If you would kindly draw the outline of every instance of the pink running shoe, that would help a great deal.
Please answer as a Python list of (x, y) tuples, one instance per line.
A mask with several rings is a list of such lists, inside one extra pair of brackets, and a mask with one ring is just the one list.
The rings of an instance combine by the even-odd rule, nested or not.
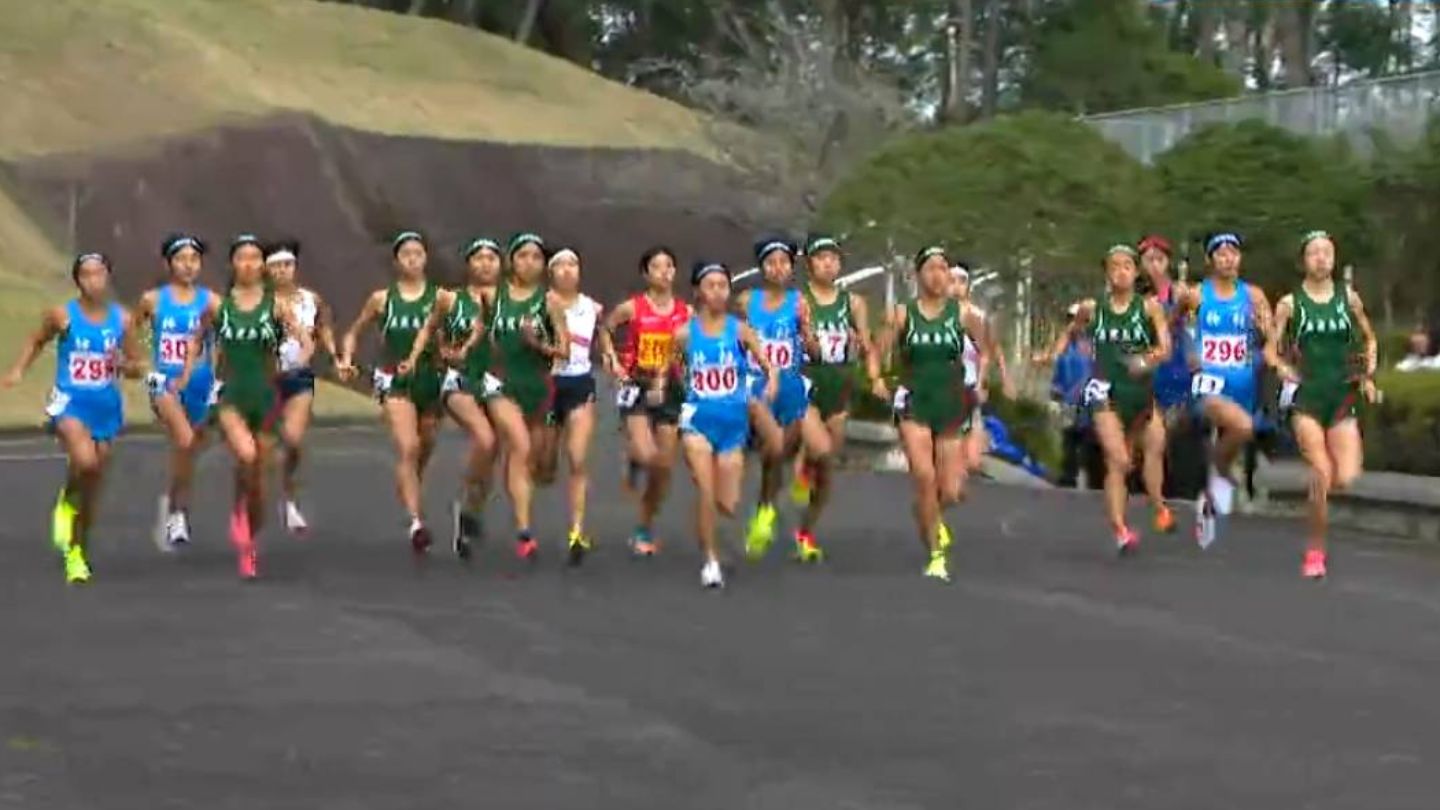
[(1127, 527), (1125, 527), (1117, 531), (1115, 535), (1117, 554), (1122, 557), (1131, 555), (1138, 552), (1140, 538), (1137, 532)]
[(236, 551), (239, 576), (244, 580), (255, 580), (258, 576), (258, 558), (247, 512), (243, 507), (237, 507), (232, 513), (230, 523), (230, 532), (232, 544)]
[(1301, 571), (1303, 577), (1314, 580), (1324, 579), (1327, 575), (1326, 552), (1312, 549), (1306, 551), (1303, 560)]

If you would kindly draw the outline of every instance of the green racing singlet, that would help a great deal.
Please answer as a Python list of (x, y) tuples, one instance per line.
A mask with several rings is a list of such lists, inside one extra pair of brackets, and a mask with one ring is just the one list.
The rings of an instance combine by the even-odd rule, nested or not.
[(802, 289), (808, 305), (812, 327), (818, 344), (819, 356), (808, 358), (804, 373), (812, 382), (811, 401), (824, 420), (848, 412), (854, 382), (854, 347), (852, 343), (853, 315), (851, 308), (851, 295), (847, 291), (837, 290), (837, 298), (829, 304), (819, 304), (808, 283)]
[(925, 318), (916, 300), (906, 304), (906, 326), (900, 342), (901, 386), (896, 393), (894, 405), (897, 420), (914, 422), (927, 427), (937, 436), (969, 432), (973, 410), (972, 397), (965, 384), (965, 373), (962, 357), (966, 335), (958, 302), (947, 298), (941, 312), (933, 319)]
[[(471, 296), (467, 288), (463, 287), (455, 290), (455, 303), (442, 326), (445, 340), (452, 345), (462, 344), (469, 339), (476, 327), (484, 324), (484, 304)], [(479, 397), (483, 391), (483, 380), (490, 363), (490, 340), (486, 335), (474, 345), (464, 360), (461, 370), (465, 390)]]
[(499, 390), (487, 392), (487, 396), (504, 397), (515, 402), (529, 421), (548, 418), (551, 404), (552, 388), (550, 372), (552, 359), (533, 348), (526, 340), (523, 327), (526, 323), (532, 324), (541, 342), (548, 343), (553, 340), (554, 330), (550, 322), (546, 304), (546, 287), (540, 286), (525, 300), (517, 300), (510, 298), (510, 285), (502, 282), (497, 289), (495, 309), (491, 323), (492, 354), (490, 360), (490, 372), (499, 382)]
[(1123, 313), (1114, 313), (1107, 294), (1096, 299), (1095, 310), (1089, 329), (1095, 352), (1095, 370), (1093, 379), (1086, 385), (1085, 404), (1095, 410), (1111, 410), (1117, 414), (1126, 430), (1136, 426), (1140, 420), (1153, 413), (1155, 402), (1152, 376), (1133, 377), (1128, 364), (1131, 357), (1151, 349), (1157, 342), (1154, 325), (1145, 311), (1145, 299), (1136, 293)]
[(281, 333), (280, 325), (274, 315), (274, 293), (267, 287), (259, 304), (249, 311), (241, 310), (232, 293), (222, 299), (217, 324), (217, 339), (222, 359), (219, 377), (222, 383), (218, 404), (222, 408), (232, 409), (240, 415), (253, 433), (272, 427), (278, 411), (278, 393), (275, 379)]
[(1286, 343), (1292, 348), (1301, 380), (1294, 398), (1294, 409), (1317, 419), (1324, 429), (1356, 416), (1359, 393), (1355, 372), (1356, 330), (1349, 310), (1347, 292), (1337, 286), (1330, 300), (1319, 304), (1300, 287), (1293, 293), (1294, 313), (1287, 325)]
[(405, 301), (396, 283), (392, 283), (387, 290), (384, 317), (380, 326), (383, 342), (383, 371), (376, 376), (376, 394), (381, 401), (392, 396), (408, 399), (420, 413), (436, 410), (440, 403), (440, 389), (442, 373), (438, 366), (437, 353), (433, 345), (427, 347), (409, 375), (395, 374), (395, 367), (408, 358), (418, 334), (424, 326), (434, 307), (438, 288), (428, 281), (422, 294), (413, 301)]

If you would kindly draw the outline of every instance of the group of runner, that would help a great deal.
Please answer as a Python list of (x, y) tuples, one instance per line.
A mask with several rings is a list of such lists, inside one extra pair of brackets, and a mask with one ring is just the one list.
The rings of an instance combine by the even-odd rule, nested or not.
[[(608, 312), (581, 291), (580, 253), (524, 232), (504, 243), (478, 236), (461, 249), (467, 278), (456, 290), (444, 289), (428, 277), (429, 245), (419, 232), (405, 231), (392, 240), (393, 281), (367, 297), (359, 315), (337, 343), (329, 307), (297, 282), (300, 245), (240, 235), (229, 246), (229, 288), (221, 295), (198, 283), (207, 246), (193, 235), (173, 234), (160, 247), (168, 278), (128, 310), (112, 300), (109, 259), (96, 253), (76, 257), (72, 272), (79, 296), (47, 313), (4, 382), (14, 384), (50, 340), (58, 340), (56, 382), (46, 411), (69, 460), (67, 478), (54, 507), (52, 534), (71, 583), (91, 577), (84, 550), (109, 448), (122, 423), (119, 377), (143, 377), (171, 447), (169, 486), (161, 496), (155, 541), (166, 551), (187, 543), (193, 462), (209, 426), (216, 426), (235, 459), (235, 495), (229, 529), (242, 579), (258, 577), (257, 535), (263, 525), (265, 470), (276, 434), (283, 449), (281, 519), (292, 534), (308, 530), (295, 487), (316, 384), (311, 359), (318, 348), (332, 357), (340, 380), (355, 380), (361, 336), (375, 325), (382, 347), (370, 377), (395, 449), (394, 478), (412, 550), (424, 555), (433, 541), (422, 507), (423, 481), (442, 416), (449, 415), (469, 439), (469, 458), (450, 516), (453, 553), (467, 560), (484, 532), (482, 515), (498, 465), (512, 507), (516, 555), (531, 562), (541, 553), (532, 522), (533, 490), (555, 480), (562, 448), (568, 473), (567, 560), (578, 566), (593, 546), (585, 525), (590, 442), (596, 425), (595, 360), (613, 377), (626, 440), (624, 481), (638, 512), (628, 550), (643, 559), (661, 548), (654, 527), (677, 457), (683, 457), (697, 489), (695, 520), (705, 587), (723, 587), (717, 519), (737, 513), (747, 448), (760, 457), (760, 494), (744, 536), (746, 557), (762, 559), (776, 540), (777, 498), (793, 472), (792, 496), (805, 507), (794, 535), (793, 557), (804, 564), (825, 559), (815, 531), (834, 488), (834, 463), (857, 385), (891, 404), (913, 485), (915, 529), (927, 556), (924, 576), (948, 582), (951, 535), (943, 512), (961, 499), (986, 445), (980, 411), (993, 362), (1008, 393), (1008, 373), (987, 315), (969, 302), (968, 268), (937, 244), (915, 254), (916, 297), (883, 314), (874, 333), (865, 298), (841, 287), (842, 247), (835, 238), (813, 235), (803, 247), (779, 236), (755, 243), (760, 285), (734, 295), (731, 270), (720, 262), (696, 261), (690, 272), (693, 306), (677, 295), (675, 252), (652, 247), (638, 261), (643, 289)], [(1227, 514), (1233, 494), (1229, 468), (1251, 432), (1256, 399), (1250, 356), (1256, 345), (1284, 379), (1300, 446), (1312, 469), (1312, 534), (1303, 563), (1306, 576), (1324, 576), (1325, 494), (1359, 474), (1355, 395), (1373, 396), (1374, 339), (1358, 295), (1333, 287), (1334, 240), (1316, 231), (1301, 243), (1305, 282), (1272, 313), (1262, 291), (1239, 280), (1241, 241), (1235, 234), (1217, 234), (1205, 245), (1212, 275), (1195, 288), (1167, 282), (1150, 297), (1136, 292), (1137, 265), (1168, 267), (1169, 245), (1159, 238), (1111, 248), (1104, 258), (1107, 294), (1081, 303), (1073, 327), (1096, 345), (1096, 372), (1085, 393), (1107, 461), (1106, 507), (1122, 555), (1139, 547), (1124, 514), (1132, 452), (1147, 458), (1144, 478), (1159, 530), (1175, 526), (1160, 493), (1165, 421), (1155, 394), (1166, 378), (1187, 380), (1195, 407), (1219, 430), (1209, 484), (1196, 509), (1202, 545), (1213, 537), (1213, 513)], [(1364, 342), (1365, 370), (1357, 375), (1351, 361), (1355, 342)], [(147, 326), (152, 350), (147, 364), (137, 335)], [(1196, 353), (1172, 349), (1193, 334)], [(793, 278), (802, 258), (808, 273), (797, 287)]]
[[(1095, 370), (1082, 395), (1105, 459), (1105, 502), (1117, 549), (1123, 556), (1139, 549), (1139, 535), (1127, 521), (1128, 479), (1135, 455), (1142, 457), (1141, 480), (1159, 532), (1174, 530), (1175, 519), (1162, 494), (1166, 432), (1172, 416), (1186, 407), (1214, 432), (1206, 484), (1196, 503), (1196, 539), (1203, 549), (1216, 538), (1216, 518), (1232, 512), (1236, 489), (1235, 460), (1254, 434), (1262, 365), (1274, 369), (1282, 383), (1277, 406), (1288, 420), (1309, 473), (1309, 525), (1300, 573), (1317, 580), (1327, 575), (1326, 535), (1329, 492), (1349, 486), (1361, 473), (1362, 447), (1356, 413), (1361, 401), (1374, 402), (1377, 342), (1359, 294), (1335, 282), (1336, 244), (1331, 234), (1316, 230), (1302, 236), (1297, 252), (1304, 279), (1272, 309), (1264, 290), (1241, 279), (1243, 241), (1237, 233), (1216, 233), (1205, 239), (1206, 278), (1191, 286), (1170, 278), (1171, 245), (1160, 236), (1148, 236), (1137, 245), (1115, 244), (1104, 256), (1106, 290), (1103, 296), (1078, 302), (1076, 316), (1049, 356), (1057, 355), (1069, 341), (1082, 336), (1093, 345)], [(1136, 287), (1142, 265), (1154, 292), (1142, 295)]]

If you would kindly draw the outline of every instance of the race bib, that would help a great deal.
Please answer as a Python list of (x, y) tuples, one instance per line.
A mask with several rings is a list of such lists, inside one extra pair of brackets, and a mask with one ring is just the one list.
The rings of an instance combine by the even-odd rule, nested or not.
[(849, 332), (844, 330), (819, 331), (816, 336), (819, 343), (820, 361), (827, 364), (838, 364), (847, 362), (849, 354)]
[(463, 377), (459, 371), (453, 368), (446, 369), (441, 388), (442, 394), (447, 394), (461, 391), (463, 387)]
[(1083, 399), (1086, 405), (1104, 404), (1109, 402), (1112, 385), (1110, 381), (1098, 379), (1092, 379), (1086, 383), (1083, 394)]
[(964, 386), (973, 388), (978, 385), (979, 378), (978, 367), (974, 361), (968, 359), (963, 361), (964, 371)]
[(1225, 380), (1215, 375), (1200, 373), (1194, 376), (1192, 380), (1192, 395), (1197, 397), (1218, 395), (1223, 392)]
[(211, 407), (218, 405), (223, 394), (224, 382), (217, 380), (212, 384), (207, 401), (207, 405)]
[(108, 385), (114, 381), (116, 368), (113, 356), (105, 353), (87, 352), (71, 352), (67, 365), (70, 384), (76, 387), (94, 388)]
[(637, 365), (642, 369), (649, 371), (658, 371), (667, 367), (669, 363), (673, 338), (670, 334), (656, 333), (642, 333), (639, 337), (637, 352)]
[(908, 410), (910, 395), (910, 391), (906, 386), (901, 386), (896, 389), (892, 399), (892, 407), (895, 412), (899, 413), (903, 413)]
[(168, 378), (162, 373), (153, 371), (148, 373), (145, 378), (145, 384), (150, 397), (159, 397), (167, 392)]
[(52, 389), (47, 399), (45, 410), (46, 415), (51, 418), (56, 418), (60, 416), (68, 406), (71, 400), (70, 395), (57, 389)]
[(374, 395), (378, 399), (382, 399), (389, 394), (393, 386), (395, 375), (377, 368), (373, 373), (372, 378), (372, 387)]
[(804, 396), (808, 402), (810, 400), (813, 387), (813, 383), (809, 377), (804, 375), (799, 375), (803, 385)]
[(794, 341), (789, 339), (781, 340), (774, 340), (762, 339), (760, 343), (762, 354), (775, 369), (789, 369), (796, 362)]
[(484, 374), (482, 381), (482, 398), (492, 398), (501, 394), (503, 387), (503, 381), (488, 372)]
[(1282, 384), (1279, 395), (1279, 406), (1281, 410), (1289, 410), (1294, 407), (1295, 401), (1300, 385), (1299, 383), (1286, 381)]
[(630, 384), (620, 385), (616, 393), (616, 404), (619, 408), (626, 409), (634, 407), (638, 401), (641, 391), (638, 385)]
[(697, 406), (690, 403), (686, 403), (681, 406), (678, 419), (678, 427), (682, 430), (691, 430), (693, 427), (693, 420), (697, 410)]
[(1243, 367), (1249, 365), (1249, 338), (1244, 335), (1202, 335), (1201, 340), (1201, 358), (1204, 365), (1227, 367)]
[(720, 397), (733, 394), (739, 389), (740, 381), (739, 369), (733, 365), (726, 366), (707, 366), (694, 368), (690, 375), (690, 387), (696, 396), (705, 398)]
[(184, 364), (188, 358), (190, 345), (190, 337), (187, 333), (171, 332), (163, 332), (159, 334), (157, 347), (159, 363), (163, 365), (180, 366)]

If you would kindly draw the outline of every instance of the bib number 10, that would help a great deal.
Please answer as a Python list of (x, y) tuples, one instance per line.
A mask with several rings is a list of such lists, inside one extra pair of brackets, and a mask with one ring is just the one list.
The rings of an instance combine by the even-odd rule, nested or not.
[(794, 347), (792, 341), (763, 341), (762, 346), (763, 354), (772, 366), (778, 369), (789, 369), (794, 361)]

